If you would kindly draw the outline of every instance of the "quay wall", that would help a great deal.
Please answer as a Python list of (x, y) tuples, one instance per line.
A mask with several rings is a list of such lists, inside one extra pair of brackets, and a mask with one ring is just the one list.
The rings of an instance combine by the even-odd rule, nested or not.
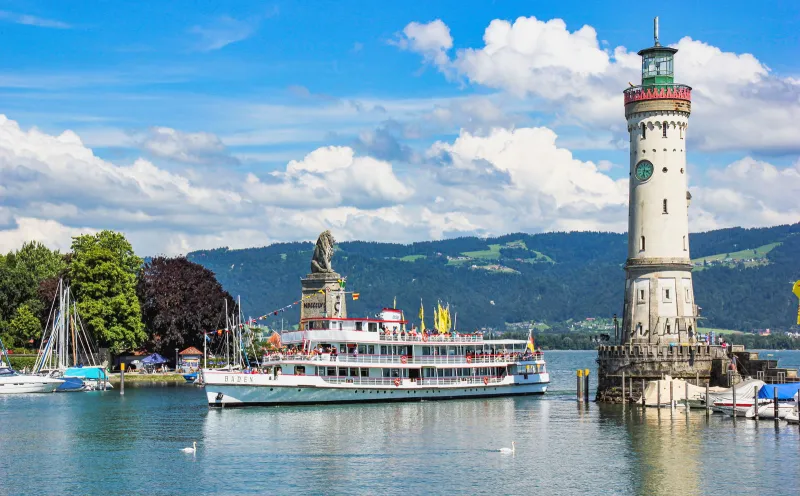
[[(727, 379), (726, 372), (729, 361), (726, 350), (719, 346), (702, 344), (666, 345), (644, 343), (638, 344), (634, 343), (616, 346), (599, 346), (598, 351), (598, 383), (596, 399), (602, 402), (620, 403), (624, 401), (638, 401), (642, 394), (642, 381), (658, 380), (666, 375), (699, 384), (724, 385)], [(622, 384), (623, 372), (625, 379), (625, 399), (622, 395)]]

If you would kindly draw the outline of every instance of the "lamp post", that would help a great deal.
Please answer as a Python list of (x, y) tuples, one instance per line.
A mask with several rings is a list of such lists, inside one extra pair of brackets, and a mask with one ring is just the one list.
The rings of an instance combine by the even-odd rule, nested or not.
[(175, 368), (176, 373), (178, 370), (178, 354), (179, 348), (175, 348), (176, 357)]

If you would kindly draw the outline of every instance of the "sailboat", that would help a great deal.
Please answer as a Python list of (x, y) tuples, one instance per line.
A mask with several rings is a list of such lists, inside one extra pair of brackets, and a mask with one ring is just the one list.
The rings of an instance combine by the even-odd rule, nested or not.
[(104, 367), (98, 364), (94, 347), (83, 326), (77, 310), (77, 304), (73, 298), (69, 287), (60, 279), (57, 293), (55, 296), (46, 328), (42, 338), (38, 356), (33, 370), (35, 374), (59, 378), (65, 381), (55, 390), (61, 392), (106, 389), (112, 388)]
[(15, 371), (11, 365), (7, 352), (2, 340), (0, 340), (0, 394), (44, 393), (48, 392), (52, 392), (64, 382), (59, 379), (27, 374), (21, 374)]

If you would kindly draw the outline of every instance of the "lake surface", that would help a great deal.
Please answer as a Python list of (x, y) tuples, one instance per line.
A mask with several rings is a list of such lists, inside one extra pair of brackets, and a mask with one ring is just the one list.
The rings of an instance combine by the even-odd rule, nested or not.
[[(127, 387), (123, 397), (117, 391), (64, 394), (0, 396), (0, 494), (380, 494), (679, 494), (800, 494), (800, 429), (782, 422), (737, 420), (697, 412), (641, 410), (637, 408), (593, 404), (581, 406), (575, 402), (575, 369), (590, 368), (595, 379), (595, 352), (546, 352), (553, 382), (551, 391), (543, 397), (468, 400), (416, 403), (208, 410), (201, 387)], [(772, 352), (783, 366), (800, 367), (800, 352)], [(513, 457), (489, 450), (509, 446), (516, 440), (517, 452)], [(197, 455), (187, 455), (178, 450), (198, 441)]]

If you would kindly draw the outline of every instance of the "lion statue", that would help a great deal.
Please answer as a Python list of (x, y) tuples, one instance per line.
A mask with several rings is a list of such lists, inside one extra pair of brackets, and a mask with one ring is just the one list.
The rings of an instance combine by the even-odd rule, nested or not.
[(329, 230), (326, 230), (318, 237), (311, 261), (311, 273), (333, 273), (334, 271), (331, 264), (331, 260), (334, 250), (335, 240), (332, 234)]

